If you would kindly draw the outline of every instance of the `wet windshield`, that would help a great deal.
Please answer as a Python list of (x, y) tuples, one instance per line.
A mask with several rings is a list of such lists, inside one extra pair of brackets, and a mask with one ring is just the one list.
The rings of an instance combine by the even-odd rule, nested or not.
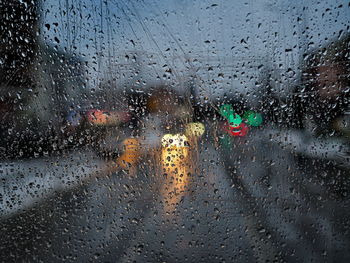
[(265, 0), (260, 1), (160, 0), (9, 0), (0, 2), (0, 195), (0, 261), (7, 262), (348, 262), (350, 255), (350, 199), (350, 97), (350, 3), (342, 0), (309, 1)]

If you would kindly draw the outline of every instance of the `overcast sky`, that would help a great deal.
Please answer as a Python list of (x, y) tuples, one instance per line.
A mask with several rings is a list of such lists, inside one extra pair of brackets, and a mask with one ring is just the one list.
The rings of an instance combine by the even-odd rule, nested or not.
[[(267, 64), (274, 69), (276, 73), (282, 80), (285, 75), (285, 82), (297, 80), (300, 54), (306, 50), (315, 48), (349, 30), (350, 20), (350, 9), (348, 1), (340, 0), (303, 1), (273, 0), (247, 1), (237, 0), (233, 1), (219, 0), (215, 1), (203, 0), (109, 0), (105, 1), (95, 0), (45, 0), (43, 24), (51, 24), (50, 28), (44, 26), (45, 40), (76, 53), (89, 62), (89, 72), (92, 85), (96, 84), (110, 66), (111, 61), (115, 64), (132, 64), (132, 60), (125, 58), (126, 51), (136, 50), (145, 56), (139, 55), (138, 59), (146, 64), (143, 68), (143, 75), (147, 75), (146, 81), (153, 79), (167, 71), (171, 70), (170, 78), (177, 80), (192, 71), (197, 71), (204, 83), (208, 83), (210, 94), (214, 90), (227, 89), (229, 85), (234, 89), (244, 89), (252, 85), (257, 76), (259, 63)], [(121, 67), (116, 66), (113, 70), (121, 72)], [(236, 79), (231, 76), (235, 74), (240, 76)], [(224, 76), (217, 77), (220, 71)], [(213, 70), (206, 70), (212, 66)], [(55, 36), (59, 43), (54, 40)], [(207, 82), (214, 79), (212, 83)]]

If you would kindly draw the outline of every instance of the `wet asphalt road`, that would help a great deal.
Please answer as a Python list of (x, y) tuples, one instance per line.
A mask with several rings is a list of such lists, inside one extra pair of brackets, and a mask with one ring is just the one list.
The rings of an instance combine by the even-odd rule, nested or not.
[[(69, 165), (60, 159), (56, 172), (66, 174), (84, 165), (82, 180), (74, 181), (68, 191), (61, 191), (52, 186), (53, 191), (42, 201), (34, 205), (4, 217), (0, 225), (3, 237), (0, 244), (2, 261), (49, 262), (254, 262), (278, 261), (314, 262), (345, 262), (350, 255), (349, 214), (349, 198), (334, 198), (317, 173), (308, 166), (301, 166), (290, 152), (261, 138), (259, 134), (253, 134), (248, 138), (236, 139), (228, 148), (221, 147), (208, 136), (202, 140), (199, 145), (195, 171), (191, 175), (186, 189), (177, 196), (175, 204), (167, 204), (161, 190), (166, 180), (162, 174), (145, 160), (137, 173), (133, 176), (123, 171), (111, 174), (86, 175), (95, 172), (103, 162), (89, 153), (79, 158), (76, 153), (67, 157)], [(26, 165), (24, 172), (31, 167), (50, 169), (52, 160), (44, 159)], [(38, 191), (23, 197), (36, 196)]]

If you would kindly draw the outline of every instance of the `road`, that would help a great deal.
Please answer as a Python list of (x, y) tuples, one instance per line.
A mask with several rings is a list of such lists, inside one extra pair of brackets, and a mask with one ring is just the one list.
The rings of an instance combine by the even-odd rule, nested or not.
[[(66, 181), (49, 185), (50, 193), (30, 190), (26, 185), (34, 187), (40, 183), (21, 180), (22, 186), (17, 188), (10, 207), (8, 200), (3, 199), (1, 228), (3, 237), (0, 244), (2, 261), (51, 262), (247, 262), (286, 261), (345, 262), (349, 255), (349, 198), (334, 198), (316, 172), (299, 165), (291, 151), (272, 142), (271, 137), (258, 131), (248, 137), (235, 139), (228, 148), (222, 147), (209, 132), (200, 141), (196, 149), (192, 149), (190, 174), (181, 181), (175, 181), (154, 166), (154, 157), (146, 157), (139, 166), (138, 172), (132, 174), (122, 171), (111, 173), (103, 167), (107, 164), (89, 152), (73, 153), (65, 157), (52, 157), (12, 164), (15, 168), (4, 173), (17, 175), (13, 178), (23, 178), (29, 170), (36, 174), (46, 171), (56, 171), (57, 178), (67, 178), (68, 174), (75, 175), (69, 180), (71, 187), (66, 188)], [(9, 193), (17, 183), (3, 179)], [(50, 182), (45, 172), (40, 181)], [(45, 202), (36, 198), (41, 195), (46, 195)], [(16, 205), (18, 200), (22, 200), (21, 205)]]

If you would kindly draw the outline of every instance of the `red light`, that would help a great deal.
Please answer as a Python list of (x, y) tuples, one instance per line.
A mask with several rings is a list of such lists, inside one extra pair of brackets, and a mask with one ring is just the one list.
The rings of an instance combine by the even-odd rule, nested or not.
[(90, 110), (87, 114), (88, 121), (92, 124), (97, 125), (102, 125), (100, 126), (107, 125), (117, 125), (121, 123), (121, 122), (125, 122), (129, 121), (131, 117), (129, 113), (127, 112), (112, 111), (104, 110)]
[(237, 137), (241, 137), (246, 136), (249, 130), (249, 128), (246, 124), (242, 122), (239, 126), (233, 127), (235, 126), (229, 126), (227, 122), (224, 123), (223, 129), (231, 135)]

